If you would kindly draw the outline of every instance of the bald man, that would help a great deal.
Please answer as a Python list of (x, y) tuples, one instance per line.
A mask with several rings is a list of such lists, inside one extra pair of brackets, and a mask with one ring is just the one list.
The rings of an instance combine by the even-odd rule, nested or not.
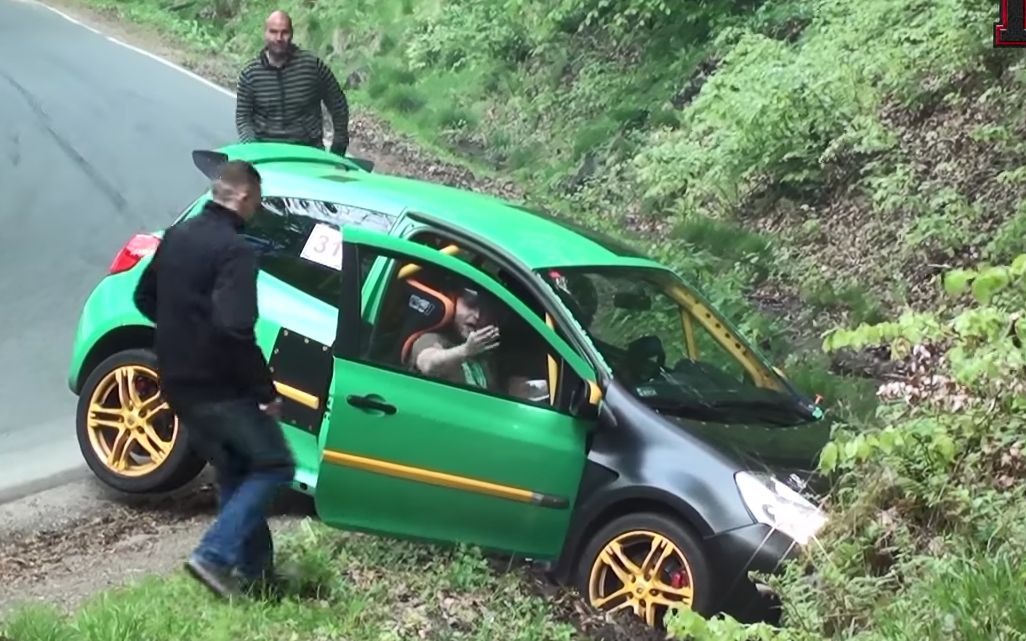
[(324, 62), (313, 53), (293, 44), (293, 21), (286, 12), (280, 10), (272, 12), (265, 22), (264, 49), (244, 67), (239, 76), (237, 90), (236, 127), (241, 142), (282, 142), (324, 148), (324, 136), (321, 103), (325, 104), (333, 122), (334, 134), (330, 151), (345, 155), (349, 141), (349, 116), (347, 100), (334, 74)]

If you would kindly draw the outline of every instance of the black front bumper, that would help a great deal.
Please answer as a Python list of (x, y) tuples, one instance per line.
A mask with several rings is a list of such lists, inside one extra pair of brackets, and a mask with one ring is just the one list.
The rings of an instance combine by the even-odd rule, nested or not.
[(712, 536), (705, 542), (713, 555), (719, 592), (724, 605), (723, 610), (741, 621), (765, 620), (773, 622), (779, 617), (778, 603), (774, 595), (768, 593), (750, 579), (747, 573), (754, 571), (770, 574), (778, 571), (782, 563), (795, 557), (800, 551), (799, 545), (788, 536), (763, 524), (754, 524)]

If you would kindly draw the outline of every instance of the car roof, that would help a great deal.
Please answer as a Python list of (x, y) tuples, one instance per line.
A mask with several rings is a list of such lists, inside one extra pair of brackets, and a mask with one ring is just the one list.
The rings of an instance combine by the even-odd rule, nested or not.
[(271, 143), (250, 143), (221, 148), (218, 152), (229, 158), (252, 161), (262, 175), (264, 196), (283, 196), (323, 200), (361, 207), (397, 217), (407, 211), (424, 214), (459, 228), (509, 252), (531, 269), (596, 265), (659, 265), (624, 243), (545, 212), (529, 209), (498, 197), (421, 180), (367, 171), (332, 154), (318, 150)]

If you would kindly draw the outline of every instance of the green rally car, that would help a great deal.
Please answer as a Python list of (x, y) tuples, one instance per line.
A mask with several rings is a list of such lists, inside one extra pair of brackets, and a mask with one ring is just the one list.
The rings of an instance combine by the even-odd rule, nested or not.
[[(264, 207), (242, 233), (260, 252), (258, 337), (285, 403), (281, 425), (298, 462), (293, 487), (312, 496), (320, 519), (334, 527), (437, 542), (464, 542), (546, 563), (554, 579), (576, 586), (594, 607), (604, 610), (627, 609), (658, 626), (669, 606), (691, 607), (706, 615), (743, 607), (759, 595), (747, 571), (772, 569), (815, 535), (826, 517), (802, 492), (830, 430), (818, 407), (803, 396), (678, 274), (621, 244), (548, 215), (477, 193), (375, 173), (371, 164), (310, 148), (260, 143), (193, 153), (195, 165), (210, 178), (225, 159), (250, 160), (263, 175)], [(190, 448), (188, 426), (177, 421), (159, 394), (151, 325), (133, 306), (132, 292), (162, 233), (135, 235), (125, 244), (83, 307), (74, 343), (68, 382), (79, 398), (76, 429), (83, 456), (99, 480), (126, 493), (164, 492), (185, 485), (204, 468)], [(433, 370), (420, 357), (426, 344), (460, 345), (459, 327), (474, 326), (498, 326), (498, 346), (457, 367)], [(209, 190), (182, 211), (180, 221), (200, 211)]]

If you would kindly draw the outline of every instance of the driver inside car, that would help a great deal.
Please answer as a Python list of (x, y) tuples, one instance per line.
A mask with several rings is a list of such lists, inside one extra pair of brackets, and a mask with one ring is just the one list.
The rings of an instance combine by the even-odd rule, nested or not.
[(498, 305), (486, 295), (468, 287), (456, 287), (448, 293), (455, 305), (453, 317), (449, 325), (436, 331), (426, 333), (417, 338), (411, 347), (410, 364), (414, 370), (431, 377), (494, 391), (498, 391), (529, 400), (547, 399), (547, 389), (539, 389), (521, 377), (504, 376), (496, 351), (500, 346), (500, 331), (498, 327)]
[(431, 377), (488, 389), (494, 389), (497, 375), (495, 366), (490, 353), (499, 346), (499, 329), (494, 323), (492, 306), (485, 304), (477, 291), (467, 288), (459, 288), (449, 295), (455, 303), (455, 309), (451, 324), (437, 331), (425, 333), (416, 340), (411, 348), (410, 361), (413, 369)]

